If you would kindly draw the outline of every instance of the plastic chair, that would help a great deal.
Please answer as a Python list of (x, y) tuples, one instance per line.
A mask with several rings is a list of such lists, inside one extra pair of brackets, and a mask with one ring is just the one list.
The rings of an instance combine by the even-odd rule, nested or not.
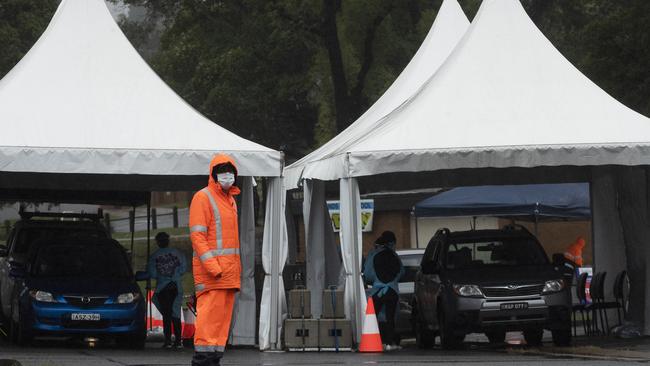
[[(604, 318), (603, 320), (602, 315), (598, 310), (598, 300), (600, 296), (599, 291), (601, 288), (600, 284), (602, 281), (602, 273), (598, 272), (600, 273), (595, 273), (592, 277), (590, 285), (590, 295), (592, 302), (586, 305), (585, 310), (590, 313), (591, 317), (591, 324), (592, 334), (596, 334), (600, 333), (600, 327), (603, 327), (604, 323)], [(599, 314), (601, 317), (600, 321), (601, 325), (599, 328), (598, 322), (598, 318)]]
[[(619, 326), (622, 324), (622, 320), (626, 315), (626, 307), (627, 301), (625, 293), (625, 285), (629, 280), (626, 269), (617, 274), (614, 283), (613, 292), (617, 306), (616, 308), (619, 322)], [(621, 310), (623, 314), (623, 317), (621, 317)]]
[[(595, 296), (592, 295), (595, 305), (593, 310), (597, 310), (601, 321), (601, 325), (603, 328), (603, 333), (610, 334), (607, 310), (610, 309), (618, 309), (620, 305), (619, 305), (618, 301), (606, 301), (604, 288), (607, 272), (601, 272), (596, 275), (599, 276), (598, 280), (596, 284), (596, 292)], [(621, 319), (619, 313), (619, 325)]]
[(590, 334), (591, 329), (589, 325), (585, 316), (586, 305), (586, 282), (588, 277), (588, 273), (583, 273), (578, 276), (576, 284), (576, 296), (579, 302), (580, 303), (572, 305), (573, 323), (574, 335), (577, 336), (576, 315), (579, 311), (581, 315), (584, 332), (586, 335)]

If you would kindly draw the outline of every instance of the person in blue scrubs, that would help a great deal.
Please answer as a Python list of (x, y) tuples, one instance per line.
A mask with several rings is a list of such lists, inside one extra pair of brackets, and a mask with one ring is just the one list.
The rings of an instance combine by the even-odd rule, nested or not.
[(395, 333), (395, 321), (397, 313), (399, 301), (399, 281), (405, 271), (401, 261), (395, 251), (396, 238), (393, 232), (389, 231), (385, 231), (375, 242), (375, 247), (368, 255), (365, 261), (363, 271), (364, 278), (367, 284), (373, 287), (367, 292), (368, 296), (372, 296), (378, 320), (381, 338), (384, 345), (384, 349), (388, 351), (400, 349)]
[[(159, 249), (151, 255), (148, 264), (148, 271), (151, 278), (156, 280), (156, 286), (152, 301), (161, 313), (163, 318), (163, 323), (164, 341), (163, 348), (183, 348), (181, 337), (181, 310), (183, 298), (182, 276), (187, 270), (187, 261), (184, 255), (177, 249), (169, 247), (170, 239), (169, 235), (165, 232), (161, 232), (156, 235), (155, 239)], [(171, 329), (173, 323), (175, 340), (173, 346), (171, 340)]]

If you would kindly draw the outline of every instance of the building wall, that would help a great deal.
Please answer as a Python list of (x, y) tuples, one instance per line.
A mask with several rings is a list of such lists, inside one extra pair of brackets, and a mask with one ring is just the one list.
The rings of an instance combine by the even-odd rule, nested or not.
[[(410, 228), (412, 240), (411, 245), (412, 248), (425, 248), (438, 229), (447, 228), (453, 231), (460, 231), (471, 230), (475, 220), (471, 217), (420, 217), (418, 218), (412, 217), (410, 221)], [(485, 217), (477, 217), (475, 223), (477, 229), (497, 229), (499, 226), (499, 221), (497, 218)], [(418, 235), (416, 237), (416, 230)]]
[[(549, 257), (556, 253), (563, 253), (569, 245), (576, 240), (578, 236), (582, 236), (586, 242), (583, 252), (583, 261), (585, 266), (593, 266), (593, 245), (591, 225), (591, 221), (571, 221), (567, 222), (557, 221), (555, 222), (546, 222), (538, 224), (538, 239), (543, 246)], [(515, 222), (524, 226), (534, 234), (534, 224), (527, 222)], [(502, 220), (500, 222), (501, 226), (509, 224), (510, 220)]]
[(363, 253), (364, 257), (373, 247), (375, 241), (383, 232), (388, 230), (394, 232), (397, 240), (397, 249), (402, 249), (409, 248), (411, 244), (410, 221), (410, 215), (409, 211), (401, 210), (397, 210), (393, 211), (375, 211), (373, 218), (373, 226), (371, 232), (364, 232), (362, 237), (363, 243)]

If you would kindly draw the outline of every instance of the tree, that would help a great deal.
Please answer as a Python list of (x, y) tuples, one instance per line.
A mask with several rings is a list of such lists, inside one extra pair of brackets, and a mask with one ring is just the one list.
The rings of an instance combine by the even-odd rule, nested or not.
[(14, 67), (33, 45), (44, 30), (49, 22), (58, 4), (58, 0), (3, 0), (0, 3), (0, 46), (2, 50), (0, 53), (0, 79)]

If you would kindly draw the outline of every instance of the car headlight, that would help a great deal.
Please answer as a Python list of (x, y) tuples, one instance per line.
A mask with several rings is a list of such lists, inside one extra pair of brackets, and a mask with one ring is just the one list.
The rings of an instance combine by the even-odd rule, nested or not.
[(453, 289), (456, 294), (460, 296), (467, 297), (482, 297), (484, 296), (482, 292), (478, 286), (474, 285), (453, 285)]
[(122, 304), (127, 304), (132, 303), (138, 299), (140, 295), (137, 293), (122, 293), (124, 294), (120, 294), (117, 298), (117, 303)]
[(31, 297), (37, 301), (42, 302), (49, 302), (49, 303), (53, 302), (57, 302), (51, 293), (44, 291), (37, 290), (33, 290), (29, 292)]
[(558, 292), (564, 289), (565, 285), (563, 280), (549, 280), (551, 281), (546, 281), (542, 293), (544, 294)]

